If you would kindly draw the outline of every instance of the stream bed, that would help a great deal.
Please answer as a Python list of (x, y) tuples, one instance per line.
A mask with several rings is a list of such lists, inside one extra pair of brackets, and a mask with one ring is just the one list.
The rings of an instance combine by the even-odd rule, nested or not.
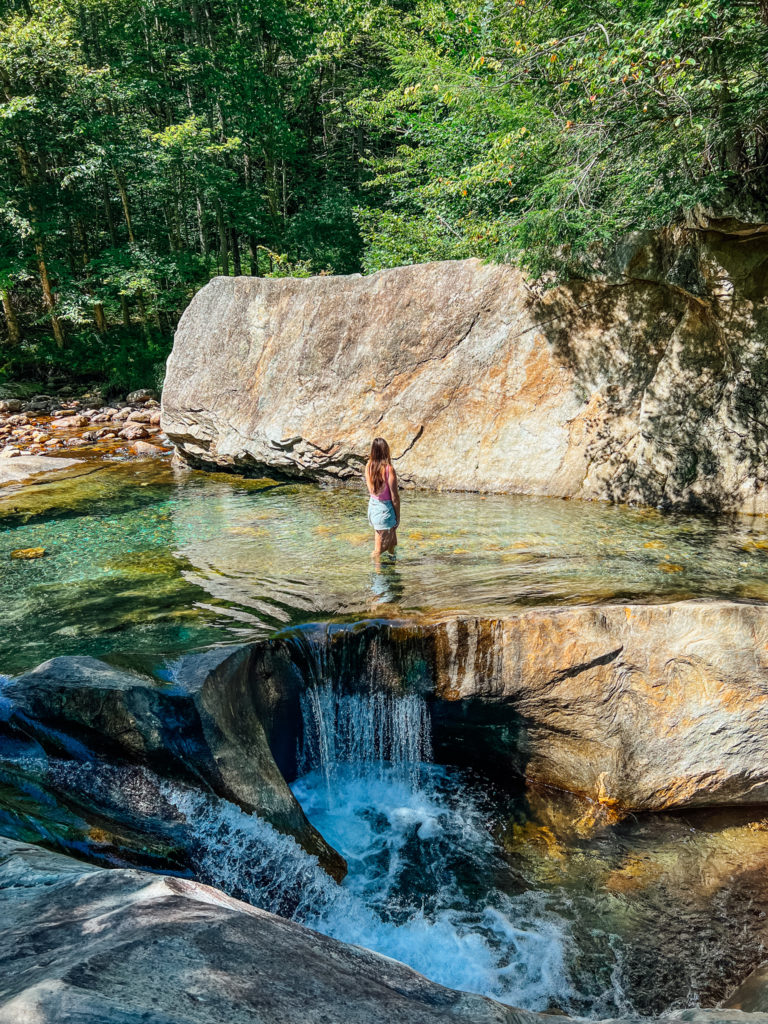
[[(0, 491), (0, 599), (3, 609), (0, 673), (15, 674), (57, 654), (127, 654), (151, 667), (171, 656), (217, 644), (259, 639), (282, 627), (310, 621), (471, 613), (498, 615), (530, 606), (608, 601), (657, 601), (705, 596), (768, 600), (768, 518), (691, 516), (602, 504), (518, 496), (405, 492), (398, 558), (373, 567), (365, 498), (361, 491), (173, 470), (166, 462), (101, 463), (73, 478)], [(29, 561), (9, 559), (13, 549), (45, 547), (45, 557)]]
[[(349, 874), (339, 887), (292, 840), (222, 799), (158, 779), (144, 769), (59, 761), (31, 764), (29, 752), (4, 751), (0, 766), (0, 832), (90, 855), (87, 845), (61, 837), (99, 834), (99, 826), (46, 793), (77, 793), (81, 808), (132, 805), (131, 836), (146, 837), (146, 867), (155, 868), (174, 844), (187, 852), (191, 874), (227, 892), (343, 940), (401, 959), (437, 982), (496, 998), (513, 1005), (598, 1018), (715, 1005), (765, 957), (768, 944), (768, 808), (648, 814), (613, 822), (588, 802), (450, 763), (433, 762), (429, 707), (419, 695), (343, 694), (325, 684), (308, 686), (301, 703), (303, 726), (292, 789), (313, 825), (348, 860)], [(704, 517), (531, 497), (405, 493), (399, 557), (377, 568), (371, 564), (364, 496), (358, 491), (174, 471), (166, 463), (113, 463), (73, 477), (0, 493), (3, 629), (0, 635), (0, 673), (15, 675), (56, 654), (94, 654), (168, 679), (178, 654), (263, 637), (287, 625), (326, 620), (503, 613), (532, 606), (607, 601), (661, 601), (705, 596), (768, 601), (768, 520)], [(45, 547), (43, 559), (11, 560), (13, 549)]]

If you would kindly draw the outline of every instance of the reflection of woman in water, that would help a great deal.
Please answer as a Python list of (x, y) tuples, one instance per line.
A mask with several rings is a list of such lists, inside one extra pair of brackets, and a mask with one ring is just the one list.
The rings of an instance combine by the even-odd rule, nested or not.
[(365, 471), (365, 477), (370, 495), (368, 510), (368, 518), (375, 532), (375, 542), (372, 557), (377, 559), (381, 553), (389, 552), (393, 553), (397, 544), (396, 530), (399, 525), (400, 515), (400, 499), (396, 474), (391, 462), (389, 446), (383, 438), (375, 438), (372, 444), (369, 458)]

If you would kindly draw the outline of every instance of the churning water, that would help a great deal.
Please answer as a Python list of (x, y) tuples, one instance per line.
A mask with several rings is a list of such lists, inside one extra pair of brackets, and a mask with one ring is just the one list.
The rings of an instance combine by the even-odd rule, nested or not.
[[(339, 887), (294, 840), (225, 800), (132, 767), (65, 759), (8, 751), (0, 767), (0, 783), (14, 788), (17, 812), (2, 811), (2, 832), (19, 838), (54, 843), (73, 852), (97, 857), (99, 837), (113, 822), (123, 850), (133, 844), (133, 861), (171, 871), (182, 871), (264, 909), (287, 916), (344, 941), (359, 944), (408, 963), (438, 983), (495, 997), (512, 1005), (598, 1017), (658, 1012), (688, 1005), (712, 1005), (765, 956), (768, 901), (768, 824), (742, 812), (651, 816), (612, 826), (583, 828), (584, 806), (566, 798), (504, 793), (479, 775), (429, 762), (430, 742), (428, 710), (419, 697), (340, 692), (321, 684), (305, 693), (301, 775), (292, 786), (311, 821), (348, 860), (349, 874)], [(163, 864), (162, 855), (181, 850), (179, 869)], [(50, 803), (50, 795), (70, 794), (63, 804)]]
[[(563, 920), (546, 909), (535, 892), (525, 891), (511, 874), (487, 828), (489, 808), (462, 773), (432, 764), (428, 708), (419, 696), (378, 693), (342, 694), (329, 685), (309, 688), (302, 698), (304, 737), (299, 759), (306, 771), (292, 787), (310, 820), (347, 859), (350, 873), (339, 888), (291, 840), (229, 806), (213, 805), (197, 795), (165, 791), (200, 839), (195, 857), (197, 873), (212, 883), (268, 909), (284, 913), (290, 904), (293, 917), (327, 934), (401, 960), (437, 982), (530, 1008), (573, 1005), (578, 996), (568, 979), (565, 963), (568, 940)], [(509, 892), (499, 885), (506, 874)]]
[(497, 886), (506, 868), (487, 827), (488, 808), (460, 772), (431, 764), (430, 718), (424, 700), (418, 696), (376, 692), (347, 694), (327, 685), (310, 687), (302, 697), (304, 737), (299, 759), (306, 772), (292, 787), (311, 822), (348, 861), (349, 873), (343, 884), (343, 896), (326, 906), (310, 920), (314, 927), (345, 941), (363, 945), (407, 963), (436, 982), (532, 1008), (569, 1004), (573, 994), (564, 968), (565, 944), (562, 922), (537, 905), (537, 897), (509, 878), (512, 895)]

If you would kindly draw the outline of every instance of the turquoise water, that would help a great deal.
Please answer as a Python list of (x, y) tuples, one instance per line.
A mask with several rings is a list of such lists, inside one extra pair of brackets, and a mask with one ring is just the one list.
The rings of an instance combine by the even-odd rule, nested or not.
[[(205, 881), (330, 934), (402, 959), (441, 983), (490, 994), (513, 1004), (603, 1016), (718, 1002), (764, 955), (768, 883), (765, 809), (635, 817), (614, 825), (574, 798), (522, 789), (509, 793), (456, 766), (431, 764), (427, 709), (414, 698), (354, 698), (315, 689), (302, 704), (306, 749), (294, 791), (314, 824), (349, 859), (350, 873), (339, 888), (293, 842), (232, 805), (127, 767), (69, 761), (31, 768), (7, 749), (0, 771), (0, 828), (23, 838), (54, 838), (81, 855), (112, 857), (127, 845), (134, 860), (167, 871), (177, 857)], [(768, 519), (693, 517), (603, 505), (513, 496), (405, 493), (398, 559), (373, 566), (363, 492), (175, 471), (157, 462), (100, 464), (75, 477), (0, 492), (1, 675), (18, 673), (58, 653), (89, 653), (153, 668), (185, 651), (262, 637), (291, 624), (317, 620), (479, 613), (493, 616), (536, 605), (714, 596), (768, 601)], [(44, 547), (43, 559), (12, 560), (14, 549)], [(51, 797), (43, 783), (52, 772)]]
[[(377, 568), (370, 562), (371, 533), (365, 517), (366, 501), (361, 491), (173, 471), (164, 463), (134, 463), (104, 465), (75, 479), (0, 493), (0, 597), (3, 609), (0, 673), (14, 674), (58, 653), (123, 655), (155, 662), (187, 650), (257, 638), (291, 624), (322, 619), (480, 612), (493, 615), (533, 605), (622, 600), (661, 600), (705, 595), (768, 600), (768, 520), (744, 518), (724, 519), (664, 514), (651, 510), (531, 497), (404, 493), (398, 558)], [(31, 561), (11, 560), (13, 549), (44, 546), (46, 557)]]

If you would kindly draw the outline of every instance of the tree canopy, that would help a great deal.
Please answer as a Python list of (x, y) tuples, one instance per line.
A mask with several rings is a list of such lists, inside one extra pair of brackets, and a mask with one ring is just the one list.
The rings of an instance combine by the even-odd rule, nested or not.
[(369, 271), (402, 263), (472, 256), (517, 262), (534, 274), (587, 276), (599, 272), (603, 255), (625, 231), (675, 223), (696, 207), (763, 209), (768, 195), (768, 0), (695, 0), (679, 5), (646, 0), (264, 0), (0, 0), (0, 378), (61, 371), (126, 387), (148, 383), (168, 350), (177, 318), (193, 293), (215, 274), (296, 275)]

